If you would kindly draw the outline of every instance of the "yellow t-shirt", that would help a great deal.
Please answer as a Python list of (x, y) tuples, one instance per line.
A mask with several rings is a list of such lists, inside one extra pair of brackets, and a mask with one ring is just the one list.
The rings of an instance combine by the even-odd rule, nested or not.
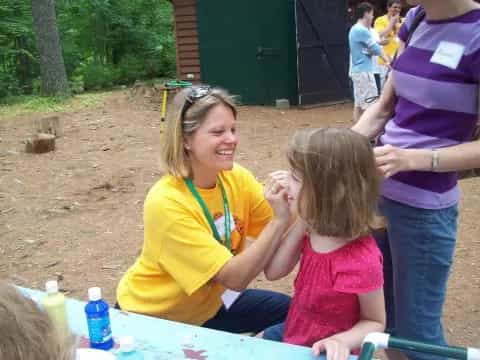
[[(246, 236), (256, 238), (272, 217), (273, 212), (263, 194), (263, 187), (249, 171), (235, 163), (233, 170), (222, 172), (219, 176), (227, 193), (230, 210), (234, 224), (231, 228), (232, 253), (215, 239), (201, 207), (186, 185), (183, 179), (167, 175), (161, 178), (150, 190), (144, 203), (144, 241), (141, 254), (134, 264), (124, 275), (117, 288), (117, 299), (121, 309), (191, 324), (200, 325), (214, 316), (222, 305), (221, 296), (226, 289), (217, 282), (210, 281), (234, 254), (240, 252), (244, 248)], [(223, 197), (219, 184), (213, 189), (197, 189), (217, 223), (222, 221), (224, 212)], [(218, 226), (220, 235), (224, 241), (224, 226)]]
[[(394, 28), (386, 37), (388, 39), (388, 43), (383, 46), (384, 53), (392, 59), (398, 48), (398, 33), (403, 22), (403, 18), (398, 22), (397, 22)], [(389, 24), (388, 14), (378, 17), (375, 21), (374, 28), (379, 35), (386, 27), (387, 28)], [(386, 63), (379, 56), (378, 61), (380, 65), (384, 65)]]

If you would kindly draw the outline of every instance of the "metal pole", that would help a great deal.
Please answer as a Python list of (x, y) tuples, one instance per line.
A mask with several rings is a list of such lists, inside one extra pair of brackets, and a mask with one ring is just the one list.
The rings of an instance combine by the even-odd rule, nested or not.
[(389, 342), (389, 348), (393, 348), (402, 350), (415, 351), (435, 355), (441, 356), (447, 358), (452, 358), (456, 359), (467, 360), (467, 349), (465, 348), (449, 346), (442, 346), (429, 344), (413, 341), (398, 338), (394, 337), (390, 337)]

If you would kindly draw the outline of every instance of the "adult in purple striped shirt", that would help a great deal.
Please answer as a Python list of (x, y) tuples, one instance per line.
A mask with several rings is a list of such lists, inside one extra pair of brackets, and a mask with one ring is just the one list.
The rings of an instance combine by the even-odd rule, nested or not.
[[(470, 141), (475, 123), (479, 121), (480, 41), (480, 5), (472, 0), (407, 0), (412, 5), (421, 5), (410, 10), (399, 33), (401, 54), (396, 61), (391, 75), (378, 102), (370, 107), (353, 128), (357, 131), (371, 138), (381, 135), (375, 152), (378, 166), (385, 178), (382, 190), (381, 209), (388, 222), (388, 239), (379, 239), (379, 244), (384, 252), (386, 279), (392, 279), (393, 299), (387, 297), (388, 326), (395, 335), (438, 344), (445, 344), (441, 319), (448, 276), (452, 261), (456, 241), (457, 205), (459, 198), (456, 171), (480, 166), (480, 141)], [(406, 47), (405, 43), (414, 19), (422, 7), (427, 15), (418, 26)], [(437, 358), (413, 353), (408, 356), (414, 359), (428, 359)], [(389, 274), (389, 262), (393, 274)]]

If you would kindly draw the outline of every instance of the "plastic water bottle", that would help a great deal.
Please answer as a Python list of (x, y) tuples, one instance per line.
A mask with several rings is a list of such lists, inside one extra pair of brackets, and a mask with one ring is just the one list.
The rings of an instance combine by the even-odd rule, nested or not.
[(58, 283), (56, 280), (46, 281), (45, 288), (46, 288), (47, 296), (43, 298), (42, 304), (44, 309), (49, 316), (53, 323), (55, 327), (59, 332), (61, 334), (65, 334), (69, 331), (68, 326), (66, 312), (65, 298), (64, 294), (59, 292), (58, 287)]
[(121, 336), (118, 341), (119, 345), (119, 348), (116, 354), (116, 360), (144, 360), (144, 357), (141, 351), (137, 350), (136, 347), (134, 338), (131, 336)]
[(99, 287), (93, 287), (88, 289), (88, 295), (89, 301), (85, 307), (90, 341), (90, 347), (97, 349), (108, 350), (113, 347), (113, 339), (111, 329), (109, 313), (109, 305), (102, 299), (101, 290)]

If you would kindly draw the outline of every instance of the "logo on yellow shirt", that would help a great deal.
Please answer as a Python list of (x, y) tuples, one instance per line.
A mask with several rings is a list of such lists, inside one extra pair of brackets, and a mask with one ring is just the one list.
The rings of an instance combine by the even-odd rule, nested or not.
[[(233, 255), (237, 254), (240, 249), (241, 241), (244, 237), (244, 222), (239, 218), (235, 215), (232, 215), (233, 219), (234, 226), (232, 228), (231, 238), (232, 242), (232, 247), (231, 251)], [(214, 213), (213, 217), (216, 224), (219, 223), (216, 221), (224, 217), (223, 213), (219, 212), (218, 213)], [(221, 229), (220, 233), (223, 238), (224, 235), (224, 231), (225, 230)]]

